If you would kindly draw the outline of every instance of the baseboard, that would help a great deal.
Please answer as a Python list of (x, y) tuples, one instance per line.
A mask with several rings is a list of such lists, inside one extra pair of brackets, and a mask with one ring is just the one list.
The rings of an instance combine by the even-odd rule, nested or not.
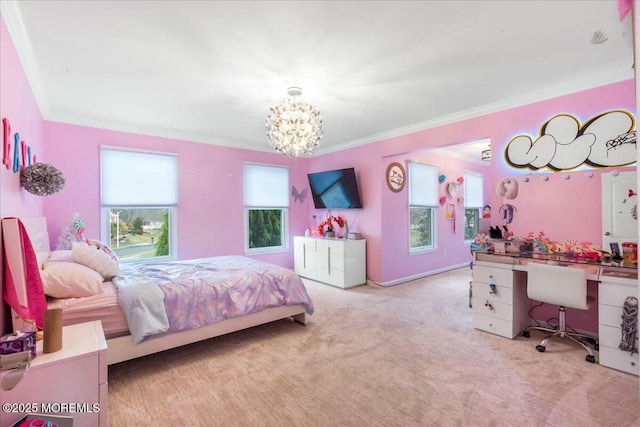
[(469, 262), (465, 262), (460, 264), (448, 266), (440, 269), (430, 271), (417, 274), (416, 275), (408, 276), (390, 281), (380, 283), (369, 279), (367, 281), (367, 285), (370, 285), (380, 287), (386, 287), (393, 286), (405, 283), (411, 281), (434, 275), (465, 267), (469, 267)]

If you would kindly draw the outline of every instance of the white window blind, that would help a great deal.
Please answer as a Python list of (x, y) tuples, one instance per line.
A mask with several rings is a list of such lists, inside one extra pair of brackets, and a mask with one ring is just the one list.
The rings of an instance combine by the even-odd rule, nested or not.
[(245, 207), (289, 207), (289, 172), (288, 168), (282, 167), (251, 164), (244, 164), (244, 203)]
[(483, 175), (478, 173), (468, 172), (464, 172), (464, 182), (463, 186), (464, 190), (464, 204), (465, 208), (482, 208), (484, 205), (483, 198)]
[(412, 206), (419, 206), (438, 207), (438, 170), (435, 166), (414, 162), (409, 162), (409, 204)]
[(101, 205), (106, 207), (113, 206), (173, 206), (178, 204), (178, 177), (177, 156), (173, 154), (129, 151), (102, 147), (101, 152)]

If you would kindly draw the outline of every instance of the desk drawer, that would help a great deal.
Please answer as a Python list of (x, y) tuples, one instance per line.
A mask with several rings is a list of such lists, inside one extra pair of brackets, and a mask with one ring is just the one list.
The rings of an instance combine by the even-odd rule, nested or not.
[(509, 269), (504, 269), (489, 267), (484, 266), (474, 265), (473, 270), (473, 277), (475, 281), (487, 283), (494, 283), (498, 285), (512, 287), (513, 283), (513, 270)]
[(493, 294), (490, 293), (491, 290), (489, 284), (481, 282), (475, 282), (474, 280), (472, 291), (474, 297), (482, 298), (499, 302), (506, 304), (512, 304), (513, 300), (513, 289), (509, 287), (500, 286), (496, 286), (496, 292)]
[[(599, 326), (598, 336), (599, 344), (602, 346), (618, 349), (622, 336), (621, 327), (614, 327), (601, 324)], [(638, 346), (640, 337), (636, 336), (636, 346)]]
[(513, 323), (509, 321), (500, 319), (475, 312), (473, 315), (473, 322), (474, 328), (489, 332), (501, 336), (512, 339), (516, 334), (513, 333)]
[(616, 348), (600, 346), (599, 353), (599, 363), (602, 365), (629, 373), (637, 376), (640, 372), (639, 365), (640, 367), (640, 362), (638, 352), (632, 355), (628, 352), (623, 352)]
[(637, 296), (638, 292), (638, 288), (636, 287), (610, 283), (606, 282), (600, 282), (598, 290), (598, 297), (599, 303), (614, 306), (623, 307), (626, 298), (630, 296)]
[(473, 311), (476, 313), (512, 322), (513, 320), (513, 306), (510, 304), (505, 304), (491, 299), (475, 297), (474, 295), (473, 302)]
[(599, 304), (598, 309), (598, 313), (599, 323), (602, 324), (618, 328), (620, 328), (622, 323), (623, 308), (621, 307)]

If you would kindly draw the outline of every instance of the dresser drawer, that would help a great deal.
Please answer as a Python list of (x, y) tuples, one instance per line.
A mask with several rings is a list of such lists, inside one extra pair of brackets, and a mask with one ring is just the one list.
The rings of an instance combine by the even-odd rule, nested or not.
[[(602, 346), (618, 349), (622, 336), (622, 331), (620, 327), (614, 327), (601, 324), (599, 326), (598, 336), (599, 344)], [(636, 348), (639, 342), (639, 337), (636, 335)]]
[(472, 290), (474, 298), (475, 297), (487, 299), (499, 302), (506, 304), (512, 304), (513, 300), (513, 289), (509, 287), (499, 286), (496, 285), (494, 294), (490, 294), (491, 290), (489, 284), (481, 282), (475, 282), (474, 280)]
[[(513, 323), (509, 321), (481, 314), (474, 312), (473, 317), (473, 322), (474, 328), (489, 332), (501, 336), (512, 339), (514, 337), (513, 330)], [(474, 302), (474, 308), (475, 306), (475, 300)]]
[(634, 353), (633, 355), (628, 352), (623, 352), (617, 348), (613, 348), (602, 346), (600, 346), (599, 353), (599, 364), (635, 375), (639, 375), (640, 371), (639, 366), (639, 353)]
[(473, 275), (474, 281), (489, 283), (494, 283), (497, 285), (513, 287), (513, 270), (509, 269), (504, 269), (482, 266), (478, 265), (474, 265), (473, 270)]
[(638, 291), (637, 287), (623, 285), (605, 282), (600, 282), (598, 290), (598, 296), (599, 304), (604, 304), (614, 306), (623, 307), (626, 297), (633, 296), (637, 297)]
[(512, 322), (513, 320), (513, 306), (510, 304), (505, 304), (494, 300), (483, 298), (473, 297), (473, 311), (476, 313)]

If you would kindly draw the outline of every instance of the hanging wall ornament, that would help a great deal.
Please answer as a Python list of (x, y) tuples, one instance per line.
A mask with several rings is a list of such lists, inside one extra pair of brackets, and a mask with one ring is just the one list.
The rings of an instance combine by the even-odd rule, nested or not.
[(29, 192), (35, 195), (41, 196), (45, 196), (53, 194), (61, 190), (65, 184), (65, 177), (59, 170), (50, 164), (37, 163), (30, 166), (25, 167), (21, 173), (20, 180), (22, 186)]
[(458, 182), (453, 181), (448, 184), (447, 189), (448, 192), (450, 196), (451, 197), (455, 199), (458, 193), (458, 189), (459, 185)]
[(497, 194), (507, 199), (512, 200), (516, 198), (518, 194), (518, 184), (516, 179), (510, 178), (504, 178), (498, 182), (496, 189)]

